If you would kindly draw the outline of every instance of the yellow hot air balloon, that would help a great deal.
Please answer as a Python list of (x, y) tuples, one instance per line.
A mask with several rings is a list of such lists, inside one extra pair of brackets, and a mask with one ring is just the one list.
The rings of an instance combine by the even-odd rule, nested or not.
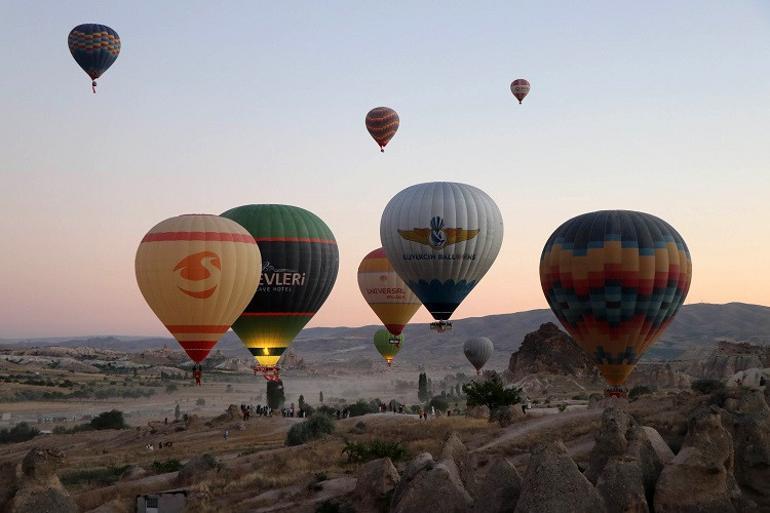
[(358, 274), (358, 282), (360, 290), (364, 298), (392, 335), (394, 335), (392, 343), (398, 344), (398, 338), (405, 326), (421, 306), (421, 302), (395, 271), (387, 257), (382, 247), (367, 254), (359, 265)]
[(160, 222), (145, 235), (138, 248), (135, 261), (136, 278), (140, 289), (149, 306), (196, 364), (201, 362), (247, 306), (259, 284), (261, 265), (260, 251), (253, 237), (236, 222), (218, 216), (197, 214), (174, 217)]

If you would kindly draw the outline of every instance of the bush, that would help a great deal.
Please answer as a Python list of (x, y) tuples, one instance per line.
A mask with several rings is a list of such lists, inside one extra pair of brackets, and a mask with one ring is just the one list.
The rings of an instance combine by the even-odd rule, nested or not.
[(285, 445), (290, 446), (300, 445), (309, 441), (321, 438), (325, 435), (333, 433), (335, 428), (332, 418), (324, 414), (315, 414), (307, 420), (292, 426), (287, 434)]
[(93, 419), (91, 420), (90, 425), (94, 430), (117, 429), (124, 429), (128, 427), (125, 422), (123, 412), (116, 410), (112, 410), (108, 412), (103, 412)]
[(205, 406), (206, 402), (204, 398), (198, 398), (195, 404), (198, 406)]
[(711, 394), (725, 389), (725, 384), (718, 380), (708, 379), (701, 379), (695, 381), (691, 383), (691, 389), (701, 394)]
[(175, 459), (171, 459), (163, 462), (153, 461), (151, 467), (154, 472), (159, 474), (175, 472), (179, 471), (183, 466), (179, 460)]
[(377, 413), (378, 411), (375, 405), (360, 398), (357, 402), (347, 407), (349, 411), (351, 417), (359, 416), (371, 413)]
[(449, 408), (449, 404), (446, 398), (442, 396), (434, 396), (430, 401), (428, 405), (429, 408), (433, 407), (437, 410), (444, 412)]
[(65, 473), (61, 476), (61, 482), (66, 486), (72, 486), (86, 483), (96, 485), (99, 487), (110, 486), (116, 482), (129, 466), (120, 466), (100, 467), (78, 470)]
[(507, 388), (503, 385), (502, 380), (499, 375), (493, 374), (487, 381), (479, 382), (473, 381), (467, 384), (463, 385), (462, 390), (466, 394), (467, 398), (466, 402), (469, 407), (485, 405), (492, 411), (496, 410), (501, 407), (521, 403), (520, 388)]
[(30, 426), (27, 422), (22, 422), (9, 429), (4, 429), (0, 430), (0, 444), (17, 443), (26, 441), (32, 439), (40, 434), (39, 430)]
[(634, 400), (639, 397), (643, 395), (647, 395), (653, 393), (653, 388), (647, 386), (641, 385), (637, 385), (631, 389), (628, 395), (629, 400)]
[(346, 503), (341, 503), (335, 500), (327, 500), (320, 503), (316, 506), (315, 513), (356, 513), (352, 506)]
[(268, 406), (274, 410), (280, 410), (285, 402), (285, 395), (282, 381), (267, 381), (267, 400)]
[(408, 452), (406, 448), (399, 442), (384, 441), (377, 439), (371, 441), (359, 442), (346, 441), (342, 453), (347, 455), (348, 462), (353, 463), (360, 463), (382, 458), (388, 457), (394, 462), (406, 459)]
[(177, 391), (178, 390), (178, 386), (174, 383), (170, 383), (166, 385), (165, 389), (168, 394), (173, 393)]

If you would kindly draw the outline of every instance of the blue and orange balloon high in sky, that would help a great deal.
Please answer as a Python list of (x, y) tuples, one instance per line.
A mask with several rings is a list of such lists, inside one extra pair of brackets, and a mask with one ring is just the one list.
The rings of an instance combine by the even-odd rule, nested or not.
[(110, 27), (99, 24), (80, 24), (69, 33), (68, 43), (71, 54), (80, 67), (88, 74), (92, 81), (92, 91), (96, 92), (96, 80), (117, 60), (121, 47), (121, 42), (117, 33)]
[(550, 236), (542, 252), (540, 264), (541, 284), (547, 301), (561, 323), (582, 349), (592, 355), (600, 371), (610, 386), (618, 387), (622, 385), (641, 356), (663, 333), (685, 300), (691, 283), (692, 261), (687, 245), (679, 233), (668, 223), (650, 214), (623, 210), (586, 213), (565, 222)]

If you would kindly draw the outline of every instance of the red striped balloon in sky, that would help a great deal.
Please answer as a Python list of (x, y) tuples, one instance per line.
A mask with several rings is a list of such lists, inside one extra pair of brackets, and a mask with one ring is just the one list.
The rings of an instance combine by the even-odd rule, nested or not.
[(531, 87), (529, 82), (525, 79), (515, 79), (511, 84), (510, 88), (512, 93), (521, 104), (523, 100), (528, 94)]
[(380, 147), (381, 151), (384, 152), (384, 148), (395, 134), (399, 127), (400, 121), (399, 117), (395, 110), (387, 107), (377, 107), (368, 112), (365, 121), (366, 127), (370, 134)]
[(252, 235), (234, 221), (213, 215), (184, 215), (165, 220), (155, 226), (145, 235), (138, 248), (135, 261), (136, 276), (139, 287), (149, 306), (195, 363), (200, 363), (238, 317), (254, 295), (260, 279), (261, 259), (260, 252)]

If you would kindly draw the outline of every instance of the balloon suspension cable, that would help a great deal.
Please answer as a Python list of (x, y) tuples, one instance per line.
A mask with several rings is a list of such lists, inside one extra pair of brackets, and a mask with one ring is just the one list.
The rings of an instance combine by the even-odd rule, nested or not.
[(519, 100), (519, 104), (521, 105), (523, 100)]
[(92, 84), (92, 90), (93, 94), (96, 94), (96, 88), (97, 84), (96, 80), (93, 80), (91, 86)]

